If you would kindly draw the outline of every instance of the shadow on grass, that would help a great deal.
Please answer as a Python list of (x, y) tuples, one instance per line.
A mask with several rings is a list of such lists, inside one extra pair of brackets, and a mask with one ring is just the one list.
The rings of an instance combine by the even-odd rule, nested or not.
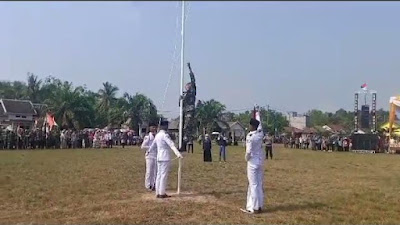
[(327, 206), (326, 204), (320, 203), (307, 203), (303, 204), (293, 204), (281, 205), (273, 207), (267, 207), (266, 211), (267, 213), (281, 211), (285, 212), (292, 211), (302, 210), (313, 209), (321, 209)]
[(245, 190), (229, 190), (219, 191), (215, 191), (201, 192), (202, 195), (212, 195), (219, 198), (220, 197), (224, 196), (222, 195), (237, 194), (242, 194), (246, 195), (247, 193), (247, 189)]

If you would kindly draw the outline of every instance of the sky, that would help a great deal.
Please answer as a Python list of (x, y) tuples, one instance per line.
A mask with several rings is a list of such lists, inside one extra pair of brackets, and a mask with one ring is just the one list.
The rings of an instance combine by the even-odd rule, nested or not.
[[(354, 93), (365, 82), (369, 88), (377, 91), (377, 107), (388, 110), (389, 96), (400, 95), (400, 2), (344, 2), (186, 2), (187, 16), (185, 27), (185, 63), (190, 62), (197, 80), (197, 98), (203, 100), (215, 99), (225, 104), (228, 110), (236, 112), (252, 108), (254, 104), (267, 105), (282, 112), (293, 111), (304, 113), (311, 109), (319, 109), (325, 111), (335, 111), (340, 108), (353, 111)], [(0, 80), (26, 80), (27, 72), (32, 72), (42, 78), (51, 75), (78, 85), (84, 85), (95, 91), (102, 87), (102, 83), (108, 81), (120, 88), (119, 95), (138, 92), (149, 96), (166, 117), (173, 117), (179, 114), (178, 102), (180, 90), (180, 32), (181, 2), (43, 2), (0, 2)], [(185, 82), (190, 80), (185, 67)]]

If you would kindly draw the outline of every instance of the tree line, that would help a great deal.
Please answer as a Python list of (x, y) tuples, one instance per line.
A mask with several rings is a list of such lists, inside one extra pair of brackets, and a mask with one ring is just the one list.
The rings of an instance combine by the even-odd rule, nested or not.
[[(120, 97), (116, 97), (120, 88), (108, 82), (103, 83), (103, 86), (97, 91), (93, 91), (84, 86), (74, 86), (70, 81), (64, 81), (54, 77), (49, 76), (42, 80), (32, 73), (28, 73), (26, 82), (20, 81), (0, 81), (0, 98), (11, 99), (29, 100), (33, 102), (46, 105), (45, 110), (41, 111), (42, 117), (47, 112), (54, 114), (57, 123), (63, 128), (68, 128), (81, 129), (89, 127), (118, 127), (124, 123), (135, 130), (138, 130), (139, 126), (145, 122), (157, 122), (162, 115), (158, 115), (156, 106), (150, 98), (143, 94), (139, 93), (132, 95), (126, 92)], [(196, 107), (196, 116), (197, 126), (200, 132), (204, 130), (210, 132), (218, 130), (221, 124), (228, 126), (227, 122), (234, 121), (238, 121), (246, 127), (252, 115), (251, 110), (239, 113), (228, 112), (224, 104), (214, 99), (205, 101), (198, 100)], [(314, 109), (306, 113), (310, 116), (311, 126), (322, 126), (328, 124), (337, 124), (349, 129), (353, 126), (354, 113), (343, 109), (339, 109), (334, 113), (328, 112), (324, 112)], [(276, 131), (280, 132), (289, 125), (286, 115), (286, 113), (267, 109), (261, 106), (262, 125), (268, 132), (273, 133)], [(378, 126), (383, 123), (388, 119), (388, 111), (381, 109), (377, 111)]]

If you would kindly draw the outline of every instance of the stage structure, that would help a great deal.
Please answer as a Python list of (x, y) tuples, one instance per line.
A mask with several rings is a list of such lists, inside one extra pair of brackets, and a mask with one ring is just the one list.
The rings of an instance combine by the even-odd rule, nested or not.
[[(354, 132), (359, 132), (360, 128), (362, 129), (366, 129), (372, 133), (376, 133), (377, 129), (376, 103), (377, 101), (377, 92), (373, 90), (368, 90), (366, 86), (359, 91), (355, 92), (354, 97)], [(359, 99), (360, 95), (363, 95), (364, 99), (364, 103), (361, 107), (361, 112), (359, 109)], [(367, 102), (367, 98), (370, 94), (371, 96), (371, 109), (370, 111), (370, 106)]]
[[(378, 149), (377, 121), (376, 110), (377, 92), (373, 90), (368, 90), (366, 84), (361, 86), (362, 90), (355, 92), (354, 97), (354, 131), (352, 137), (353, 146), (353, 150), (357, 151), (361, 150), (372, 151), (375, 153)], [(364, 97), (364, 101), (361, 106), (361, 110), (359, 110), (359, 99), (360, 95)], [(367, 102), (368, 96), (371, 96), (371, 108)]]

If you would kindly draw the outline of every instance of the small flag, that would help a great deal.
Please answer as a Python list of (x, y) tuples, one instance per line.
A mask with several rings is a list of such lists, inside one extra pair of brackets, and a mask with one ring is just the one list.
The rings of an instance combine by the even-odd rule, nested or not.
[(367, 90), (367, 84), (365, 83), (361, 85), (361, 87), (363, 90)]
[(58, 125), (55, 120), (54, 115), (47, 113), (46, 118), (47, 123), (49, 124), (50, 130), (52, 130), (53, 126), (58, 126)]
[(261, 119), (260, 113), (259, 110), (256, 109), (256, 107), (254, 107), (253, 114), (253, 118), (259, 121), (260, 122), (258, 127), (257, 129), (258, 131), (262, 130)]

